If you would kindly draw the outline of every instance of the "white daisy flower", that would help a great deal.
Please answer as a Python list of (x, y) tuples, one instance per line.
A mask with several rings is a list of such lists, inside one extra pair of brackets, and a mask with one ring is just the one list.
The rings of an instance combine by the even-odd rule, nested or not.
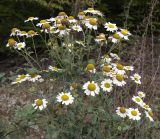
[(19, 37), (26, 36), (27, 38), (27, 32), (25, 31), (19, 31), (17, 34), (17, 36), (21, 36)]
[(86, 68), (86, 70), (92, 73), (95, 73), (96, 71), (94, 64), (88, 64)]
[(124, 81), (124, 75), (120, 74), (117, 74), (113, 76), (113, 84), (117, 85), (118, 86), (123, 86), (127, 83)]
[(54, 67), (50, 65), (48, 68), (49, 68), (49, 70), (57, 72), (61, 71), (63, 69), (60, 69), (56, 67)]
[(35, 20), (38, 20), (40, 18), (36, 17), (29, 17), (28, 19), (23, 22), (27, 22)]
[(113, 68), (112, 66), (112, 68), (116, 74), (125, 74), (126, 73), (124, 69), (124, 66), (122, 64), (116, 63), (112, 63)]
[(124, 66), (124, 69), (128, 71), (133, 71), (134, 69), (134, 67), (132, 66)]
[(117, 115), (118, 115), (123, 118), (127, 117), (127, 114), (128, 110), (124, 107), (118, 107), (116, 110)]
[(86, 13), (84, 14), (89, 13), (95, 15), (103, 16), (103, 15), (100, 11), (96, 10), (93, 8), (89, 8), (83, 12)]
[(76, 23), (77, 22), (76, 18), (75, 20), (73, 16), (69, 16), (68, 19), (69, 23)]
[(74, 31), (81, 32), (82, 30), (81, 26), (77, 25), (73, 25), (75, 26), (72, 26), (72, 28)]
[(111, 66), (107, 64), (102, 64), (101, 67), (102, 65), (102, 69), (103, 75), (111, 77), (113, 76), (112, 73)]
[(113, 81), (109, 79), (105, 79), (105, 80), (101, 82), (101, 87), (103, 90), (104, 91), (111, 92), (113, 88), (112, 82)]
[(28, 80), (29, 77), (28, 74), (24, 75), (24, 74), (20, 75), (17, 75), (19, 76), (15, 79), (17, 80), (11, 83), (12, 84), (14, 84), (21, 83)]
[(56, 19), (52, 17), (49, 19), (46, 20), (49, 22), (55, 22), (56, 20)]
[(49, 21), (45, 20), (40, 20), (40, 22), (35, 26), (41, 27), (43, 24), (50, 23)]
[(60, 20), (68, 18), (67, 14), (64, 12), (59, 12), (58, 16), (55, 18), (62, 19)]
[(47, 106), (48, 101), (45, 100), (47, 99), (37, 99), (33, 102), (35, 103), (31, 105), (35, 108), (33, 109), (39, 109), (40, 111), (46, 108)]
[(144, 92), (140, 91), (137, 92), (137, 93), (140, 98), (144, 98), (146, 96)]
[(11, 31), (10, 37), (11, 36), (15, 36), (21, 31), (19, 29), (15, 28), (14, 27)]
[(15, 47), (17, 43), (13, 38), (10, 38), (8, 41), (7, 45), (5, 46), (8, 47)]
[(141, 84), (141, 79), (140, 81), (141, 77), (139, 74), (135, 73), (134, 75), (130, 77), (134, 82), (135, 80), (135, 83), (140, 84)]
[(59, 33), (57, 34), (61, 37), (65, 35), (69, 34), (70, 29), (68, 29), (64, 26), (63, 25), (59, 25), (58, 28), (54, 33)]
[(100, 89), (98, 85), (98, 84), (93, 81), (89, 82), (91, 81), (89, 81), (83, 85), (83, 89), (86, 90), (84, 92), (87, 96), (91, 95), (92, 96), (96, 96), (94, 95), (99, 94)]
[(122, 34), (119, 32), (117, 32), (113, 34), (113, 35), (109, 37), (108, 36), (109, 40), (110, 38), (113, 43), (117, 43), (120, 42), (121, 37), (122, 39)]
[(105, 23), (104, 28), (108, 29), (106, 30), (109, 31), (113, 32), (118, 30), (118, 27), (116, 26), (117, 25), (109, 22), (107, 23)]
[(21, 50), (21, 49), (25, 48), (26, 45), (25, 42), (19, 42), (21, 43), (17, 43), (15, 47), (15, 49)]
[(117, 54), (113, 53), (110, 53), (110, 56), (115, 60), (120, 60), (120, 58)]
[(36, 36), (37, 34), (38, 36), (38, 33), (32, 30), (31, 30), (27, 32), (27, 38)]
[(90, 29), (97, 30), (97, 25), (98, 23), (96, 18), (88, 18), (90, 19), (86, 19), (85, 26), (86, 24), (86, 28), (87, 27)]
[(85, 15), (85, 13), (83, 12), (79, 12), (78, 15), (79, 20), (80, 19), (84, 19)]
[(150, 106), (145, 103), (142, 103), (140, 106), (144, 109), (148, 111), (152, 111), (151, 110)]
[(142, 99), (138, 96), (133, 96), (132, 99), (134, 102), (140, 105), (142, 105), (144, 103)]
[(122, 38), (125, 38), (123, 39), (128, 40), (128, 36), (132, 35), (131, 34), (128, 30), (124, 29), (119, 29), (122, 31), (120, 31)]
[(141, 114), (138, 109), (139, 108), (133, 109), (135, 108), (129, 108), (128, 111), (127, 116), (128, 114), (129, 119), (136, 120), (140, 120), (142, 118), (140, 116)]
[(43, 81), (41, 75), (35, 74), (30, 74), (27, 76), (29, 76), (28, 80), (32, 82), (40, 81), (41, 83)]
[(154, 121), (153, 116), (153, 112), (151, 111), (145, 111), (146, 117), (149, 118), (149, 119), (152, 123)]
[(74, 98), (69, 91), (69, 93), (68, 93), (62, 92), (56, 97), (58, 102), (60, 102), (65, 105), (68, 105), (73, 103)]
[(101, 58), (103, 62), (109, 64), (112, 60), (109, 56), (108, 54), (105, 55), (101, 57)]

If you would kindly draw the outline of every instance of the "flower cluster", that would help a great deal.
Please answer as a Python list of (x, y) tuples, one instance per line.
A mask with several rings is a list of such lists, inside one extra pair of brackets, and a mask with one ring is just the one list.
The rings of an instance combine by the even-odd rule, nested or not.
[[(53, 61), (54, 65), (58, 65), (61, 67), (59, 68), (50, 65), (47, 70), (41, 70), (44, 68), (39, 68), (43, 74), (44, 71), (48, 73), (53, 72), (57, 74), (60, 73), (69, 71), (70, 75), (77, 67), (82, 67), (82, 69), (79, 69), (75, 72), (79, 71), (85, 74), (87, 78), (82, 78), (86, 81), (77, 82), (79, 83), (74, 82), (70, 85), (68, 89), (64, 87), (63, 91), (56, 96), (56, 102), (64, 105), (68, 105), (72, 104), (75, 100), (73, 93), (76, 89), (84, 95), (89, 96), (105, 95), (109, 93), (113, 92), (114, 88), (121, 88), (125, 86), (129, 82), (130, 84), (134, 83), (137, 85), (141, 85), (141, 76), (137, 73), (134, 72), (134, 67), (126, 65), (122, 63), (120, 57), (116, 53), (112, 53), (115, 46), (123, 40), (127, 41), (132, 34), (125, 28), (120, 28), (114, 23), (102, 20), (103, 14), (99, 11), (92, 8), (87, 9), (78, 13), (77, 17), (69, 16), (64, 12), (60, 12), (56, 17), (52, 17), (48, 19), (43, 19), (41, 20), (37, 17), (29, 17), (25, 22), (31, 23), (36, 30), (22, 31), (20, 29), (14, 28), (11, 31), (10, 38), (6, 46), (18, 50), (24, 55), (28, 63), (33, 67), (36, 63), (38, 67), (40, 67), (39, 60), (37, 56), (36, 49), (33, 37), (37, 36), (41, 37), (46, 46), (49, 51), (49, 55), (51, 55), (54, 57)], [(120, 116), (124, 118), (128, 116), (131, 120), (141, 120), (141, 114), (138, 108), (133, 108), (117, 107), (116, 113)], [(151, 108), (142, 100), (145, 96), (144, 92), (139, 91), (136, 96), (133, 96), (132, 100), (139, 106), (145, 110), (146, 117), (153, 121), (153, 114)], [(17, 77), (13, 84), (21, 83), (25, 81), (36, 82), (36, 81), (43, 82), (43, 75), (37, 74), (22, 74)], [(34, 101), (33, 107), (36, 109), (42, 110), (46, 108), (48, 104), (48, 100), (39, 98)], [(31, 49), (26, 48), (27, 44), (25, 41), (27, 39), (32, 39), (34, 52), (27, 52)], [(106, 46), (107, 48), (110, 43), (112, 44), (110, 49), (107, 54), (102, 56), (101, 50), (101, 46)], [(95, 61), (91, 62), (89, 61), (92, 51), (97, 52), (97, 47), (100, 52), (99, 56), (95, 56)], [(35, 58), (30, 55), (35, 52)], [(98, 32), (100, 28), (104, 32)], [(69, 65), (67, 69), (64, 67)], [(76, 63), (80, 63), (79, 65)], [(79, 74), (80, 76), (83, 74)]]
[[(144, 109), (144, 112), (147, 118), (150, 118), (148, 119), (152, 122), (154, 121), (153, 118), (153, 113), (151, 109), (143, 100), (144, 96), (145, 98), (145, 93), (141, 91), (138, 91), (137, 96), (133, 96), (132, 98), (133, 102), (134, 102), (140, 106), (140, 107)], [(136, 120), (140, 120), (141, 118), (141, 114), (138, 109), (139, 108), (130, 108), (128, 109), (124, 107), (118, 107), (116, 111), (119, 116), (123, 118), (127, 117), (128, 115), (129, 119)]]

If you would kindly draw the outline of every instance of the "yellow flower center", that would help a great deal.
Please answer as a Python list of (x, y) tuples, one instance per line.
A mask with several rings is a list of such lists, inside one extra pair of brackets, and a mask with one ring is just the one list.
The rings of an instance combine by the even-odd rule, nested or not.
[(76, 89), (77, 87), (77, 83), (72, 83), (71, 85), (73, 89)]
[(84, 12), (79, 12), (78, 15), (85, 15)]
[(61, 20), (58, 20), (57, 18), (56, 23), (57, 24), (61, 24)]
[(122, 70), (123, 70), (124, 67), (120, 64), (118, 62), (116, 65), (117, 69)]
[(68, 18), (69, 20), (73, 20), (75, 18), (73, 16), (69, 16)]
[(8, 40), (9, 47), (10, 46), (14, 46), (16, 43), (16, 41), (12, 38)]
[(95, 25), (97, 25), (97, 19), (93, 18), (90, 18), (89, 21), (90, 24), (94, 26)]
[(105, 72), (110, 72), (110, 67), (106, 65), (104, 66), (103, 66), (102, 70)]
[(150, 111), (148, 112), (149, 116), (153, 117), (153, 113), (154, 112)]
[(113, 38), (117, 39), (121, 39), (120, 38), (119, 34), (115, 33), (114, 35), (113, 33)]
[(89, 8), (86, 10), (94, 10), (94, 8)]
[(44, 102), (40, 99), (39, 98), (36, 102), (36, 106), (41, 106), (43, 103)]
[(28, 20), (33, 20), (35, 18), (33, 17), (29, 17)]
[(46, 23), (42, 25), (42, 29), (49, 29), (50, 27), (51, 26), (47, 23)]
[(58, 16), (65, 16), (67, 14), (64, 12), (59, 12)]
[(110, 28), (114, 28), (116, 26), (112, 24), (108, 24), (109, 29)]
[(137, 116), (137, 114), (138, 114), (136, 110), (132, 110), (131, 113), (133, 116)]
[(116, 77), (117, 80), (121, 82), (122, 80), (123, 82), (124, 77), (123, 79), (123, 75), (119, 74), (117, 74)]
[(34, 78), (38, 75), (33, 73), (29, 75), (32, 77), (30, 78)]
[(107, 88), (110, 88), (110, 83), (105, 83), (105, 85), (103, 85)]
[(121, 32), (123, 35), (127, 35), (128, 34), (128, 30), (124, 29), (122, 29)]
[(66, 95), (62, 95), (64, 96), (61, 96), (61, 98), (64, 102), (65, 101), (69, 100), (69, 97)]
[(11, 32), (15, 33), (17, 29), (18, 30), (17, 28), (16, 28), (12, 28)]
[(23, 34), (26, 34), (26, 31), (22, 31), (19, 33)]
[(24, 74), (20, 76), (19, 79), (21, 79), (21, 80), (25, 78), (26, 78), (26, 74), (25, 76)]
[(22, 44), (18, 44), (17, 47), (20, 48), (22, 47)]
[(41, 20), (40, 23), (46, 23), (46, 20)]
[(31, 30), (30, 31), (29, 30), (27, 34), (30, 35), (35, 35), (35, 31)]
[(133, 78), (137, 81), (139, 81), (139, 77), (137, 76), (136, 76)]
[(119, 111), (122, 113), (125, 113), (126, 111), (125, 107), (120, 107)]
[(142, 101), (141, 100), (141, 99), (137, 97), (137, 98), (134, 99), (138, 102)]
[(93, 64), (88, 64), (87, 67), (88, 72), (89, 70), (93, 70), (95, 68)]
[(88, 86), (88, 90), (93, 91), (95, 91), (96, 87), (97, 86), (93, 83), (90, 83)]
[(57, 27), (59, 28), (57, 29), (61, 30), (65, 30), (67, 28), (65, 26), (61, 25)]

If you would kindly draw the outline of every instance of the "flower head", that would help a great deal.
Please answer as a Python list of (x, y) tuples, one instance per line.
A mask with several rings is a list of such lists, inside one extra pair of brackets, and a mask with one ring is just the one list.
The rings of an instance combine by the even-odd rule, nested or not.
[(153, 112), (151, 111), (145, 111), (146, 117), (148, 117), (151, 122), (155, 121), (154, 120), (153, 117)]
[(31, 105), (35, 108), (33, 109), (39, 109), (40, 111), (46, 108), (47, 106), (48, 101), (45, 100), (47, 99), (37, 99), (33, 102), (35, 103)]
[(37, 17), (30, 17), (26, 20), (24, 21), (27, 22), (36, 20), (40, 19)]
[(125, 118), (127, 115), (127, 111), (129, 110), (124, 107), (118, 107), (116, 110), (117, 115), (118, 115), (123, 118)]
[(96, 71), (94, 64), (91, 64), (91, 63), (87, 65), (86, 70), (92, 73), (95, 73)]
[(131, 78), (135, 83), (140, 84), (141, 84), (141, 79), (140, 81), (141, 77), (139, 74), (135, 73), (132, 77), (131, 75)]
[(143, 101), (139, 96), (133, 96), (132, 99), (134, 102), (140, 105), (142, 105)]
[(15, 49), (21, 50), (21, 49), (25, 48), (26, 45), (25, 42), (19, 42), (21, 43), (17, 43), (15, 47)]
[(140, 120), (142, 118), (140, 116), (141, 114), (137, 108), (135, 109), (133, 108), (129, 108), (128, 111), (127, 116), (128, 114), (129, 119), (136, 120)]
[(103, 27), (107, 29), (107, 31), (109, 31), (113, 32), (118, 30), (118, 27), (116, 26), (117, 25), (109, 22), (107, 24), (106, 22), (104, 26), (106, 27)]
[(57, 97), (57, 101), (60, 102), (65, 105), (68, 105), (73, 103), (74, 98), (71, 94), (69, 91), (69, 93), (61, 92)]
[(10, 38), (8, 41), (7, 45), (5, 46), (8, 47), (15, 47), (17, 43), (13, 38)]
[(146, 96), (144, 92), (140, 91), (137, 92), (137, 93), (140, 98), (144, 98)]
[(113, 76), (113, 84), (117, 85), (118, 86), (123, 86), (127, 83), (124, 81), (124, 75), (122, 74), (117, 74)]
[(101, 82), (101, 87), (103, 90), (104, 91), (111, 92), (113, 88), (112, 89), (113, 84), (112, 86), (112, 80), (108, 79), (105, 79), (105, 80)]
[(94, 96), (97, 94), (99, 94), (100, 89), (98, 85), (98, 84), (93, 81), (89, 82), (91, 81), (89, 81), (83, 85), (83, 89), (85, 90), (84, 93), (89, 96), (89, 95)]

